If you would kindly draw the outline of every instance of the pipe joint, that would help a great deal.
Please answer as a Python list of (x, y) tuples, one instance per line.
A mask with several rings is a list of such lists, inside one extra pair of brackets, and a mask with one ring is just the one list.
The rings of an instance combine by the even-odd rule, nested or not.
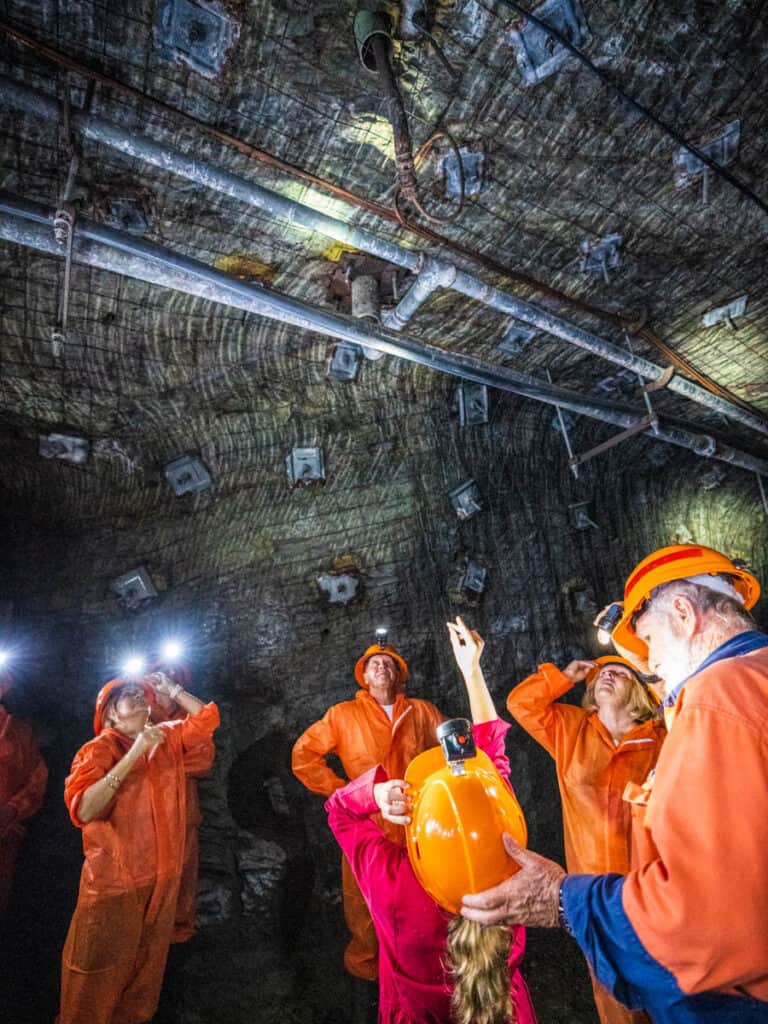
[(390, 329), (398, 331), (402, 329), (428, 298), (439, 288), (452, 288), (458, 274), (454, 265), (422, 253), (420, 260), (420, 268), (415, 280), (399, 304), (382, 318), (383, 324)]

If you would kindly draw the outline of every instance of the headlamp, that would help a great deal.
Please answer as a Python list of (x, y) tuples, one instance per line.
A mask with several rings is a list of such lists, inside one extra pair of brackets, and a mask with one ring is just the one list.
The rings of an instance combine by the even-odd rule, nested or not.
[(612, 631), (622, 618), (623, 612), (623, 605), (617, 601), (608, 606), (604, 613), (597, 621), (597, 638), (599, 643), (604, 646), (610, 644)]
[(128, 657), (123, 664), (122, 673), (123, 677), (136, 677), (140, 675), (144, 669), (145, 665), (145, 659), (137, 653)]
[(162, 662), (169, 663), (177, 662), (181, 657), (183, 653), (183, 646), (180, 641), (173, 639), (168, 639), (163, 645), (161, 651)]

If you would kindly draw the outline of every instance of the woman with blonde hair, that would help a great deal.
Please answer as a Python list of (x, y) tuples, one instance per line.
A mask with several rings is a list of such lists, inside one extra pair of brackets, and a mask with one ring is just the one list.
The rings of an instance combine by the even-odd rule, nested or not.
[[(632, 663), (617, 655), (606, 655), (593, 660), (574, 660), (563, 671), (547, 662), (510, 692), (506, 705), (513, 718), (554, 758), (562, 803), (566, 863), (569, 873), (601, 874), (630, 872), (632, 807), (623, 797), (628, 784), (642, 784), (657, 761), (666, 730), (654, 700), (641, 681)], [(593, 992), (601, 1024), (647, 1024), (646, 1014), (628, 1010), (615, 1001), (593, 978)], [(558, 698), (584, 680), (587, 684), (581, 707), (559, 702)]]
[[(370, 910), (379, 940), (379, 1023), (388, 1024), (536, 1024), (535, 1014), (519, 968), (525, 946), (525, 929), (504, 926), (484, 927), (447, 911), (422, 887), (406, 850), (386, 837), (373, 818), (377, 812), (393, 824), (410, 825), (412, 800), (406, 780), (388, 779), (380, 765), (335, 792), (326, 803), (330, 827), (347, 857)], [(499, 720), (479, 666), (484, 641), (459, 619), (448, 625), (452, 647), (467, 688), (473, 721), (472, 732), (477, 748), (486, 753), (503, 779), (508, 781), (509, 763), (504, 753), (504, 739), (510, 725)], [(503, 849), (500, 834), (487, 839)]]

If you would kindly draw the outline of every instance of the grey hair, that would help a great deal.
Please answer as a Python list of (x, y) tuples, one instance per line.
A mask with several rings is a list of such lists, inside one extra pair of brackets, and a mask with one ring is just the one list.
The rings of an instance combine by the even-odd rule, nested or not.
[[(754, 625), (754, 619), (735, 598), (697, 583), (683, 579), (662, 583), (651, 591), (648, 610), (669, 610), (673, 596), (680, 595), (687, 597), (700, 613), (713, 613), (725, 626), (738, 625)], [(730, 583), (733, 578), (725, 574), (717, 574)]]

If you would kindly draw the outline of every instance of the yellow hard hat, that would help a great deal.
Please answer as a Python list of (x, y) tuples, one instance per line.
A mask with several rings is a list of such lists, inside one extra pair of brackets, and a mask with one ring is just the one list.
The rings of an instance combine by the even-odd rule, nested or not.
[(375, 655), (385, 655), (391, 658), (398, 667), (400, 684), (404, 686), (409, 677), (408, 665), (394, 647), (384, 644), (375, 643), (367, 648), (363, 655), (359, 658), (355, 666), (354, 675), (359, 685), (367, 689), (367, 684), (364, 679), (366, 662)]
[(527, 844), (527, 829), (522, 811), (511, 789), (498, 772), (490, 758), (482, 751), (462, 762), (464, 771), (456, 775), (446, 763), (442, 748), (435, 747), (417, 756), (406, 769), (405, 778), (412, 788), (414, 797), (410, 823), (406, 828), (406, 845), (410, 862), (417, 879), (425, 890), (441, 907), (454, 914), (459, 912), (464, 894), (480, 892), (496, 885), (519, 870), (519, 865), (507, 854), (502, 841), (502, 832), (509, 832), (520, 845)]
[(751, 609), (758, 600), (760, 593), (760, 584), (752, 574), (723, 554), (711, 548), (693, 544), (670, 545), (654, 552), (641, 561), (630, 575), (625, 585), (622, 618), (612, 632), (612, 636), (618, 645), (647, 659), (647, 645), (637, 637), (632, 620), (655, 588), (665, 583), (700, 575), (727, 575), (738, 594), (743, 598), (745, 611)]

